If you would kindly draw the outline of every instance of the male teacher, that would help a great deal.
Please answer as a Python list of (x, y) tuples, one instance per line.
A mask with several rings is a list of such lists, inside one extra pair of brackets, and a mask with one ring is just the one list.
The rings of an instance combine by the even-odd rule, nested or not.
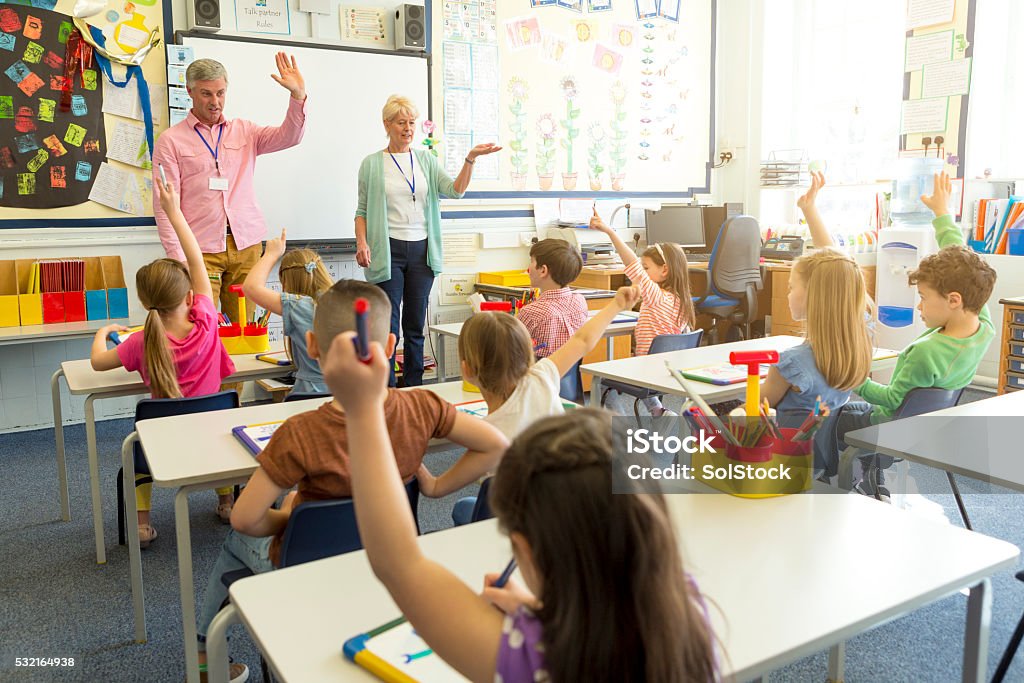
[[(159, 178), (162, 169), (168, 183), (178, 188), (182, 212), (202, 248), (215, 300), (219, 298), (222, 310), (235, 322), (238, 314), (237, 297), (228, 290), (232, 284), (241, 284), (261, 255), (261, 243), (267, 231), (254, 189), (253, 178), (257, 156), (286, 149), (299, 144), (304, 134), (306, 93), (303, 78), (293, 58), (279, 52), (275, 57), (279, 74), (270, 74), (273, 79), (291, 93), (284, 123), (279, 126), (261, 126), (244, 119), (226, 120), (224, 114), (228, 77), (225, 67), (213, 59), (199, 59), (190, 64), (186, 72), (186, 87), (194, 105), (184, 120), (164, 131), (157, 140), (153, 161), (154, 180)], [(159, 183), (154, 181), (154, 212), (160, 238), (169, 257), (184, 261), (184, 255), (168, 219), (159, 204)]]

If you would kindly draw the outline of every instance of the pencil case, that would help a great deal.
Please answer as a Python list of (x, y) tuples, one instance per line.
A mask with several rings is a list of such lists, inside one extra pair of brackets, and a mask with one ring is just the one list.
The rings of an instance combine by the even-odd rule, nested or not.
[[(809, 490), (813, 484), (813, 439), (798, 441), (791, 440), (798, 430), (789, 428), (778, 428), (783, 438), (777, 439), (767, 434), (754, 446), (744, 447), (728, 443), (720, 436), (711, 441), (714, 450), (695, 453), (692, 459), (695, 478), (715, 489), (738, 497), (749, 498), (765, 498), (782, 496)], [(735, 465), (741, 466), (746, 476), (724, 476), (737, 471)], [(788, 472), (788, 478), (772, 478), (768, 475), (772, 473)]]
[(243, 326), (236, 324), (218, 327), (218, 333), (221, 341), (229, 355), (240, 355), (262, 353), (270, 350), (268, 327), (251, 324)]

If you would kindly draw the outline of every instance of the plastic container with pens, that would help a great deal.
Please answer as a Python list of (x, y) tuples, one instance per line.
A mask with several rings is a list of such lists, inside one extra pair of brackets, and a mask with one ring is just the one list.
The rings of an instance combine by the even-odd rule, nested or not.
[[(270, 348), (268, 326), (252, 323), (232, 323), (218, 327), (218, 333), (221, 341), (229, 355), (242, 355), (268, 352)], [(229, 289), (238, 295), (239, 321), (247, 321), (245, 297), (241, 285), (231, 285)]]

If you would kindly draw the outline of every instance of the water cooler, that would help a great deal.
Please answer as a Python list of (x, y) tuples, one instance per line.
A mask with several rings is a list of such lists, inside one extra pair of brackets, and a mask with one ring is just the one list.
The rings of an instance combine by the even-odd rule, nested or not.
[(916, 287), (908, 286), (908, 274), (917, 267), (921, 259), (936, 252), (938, 248), (931, 222), (934, 214), (920, 202), (920, 194), (931, 194), (933, 187), (933, 174), (944, 170), (943, 160), (933, 159), (900, 159), (897, 168), (897, 176), (893, 183), (891, 214), (894, 226), (880, 230), (878, 241), (876, 295), (878, 322), (876, 329), (876, 345), (884, 348), (901, 349), (926, 330), (917, 308), (918, 296)]

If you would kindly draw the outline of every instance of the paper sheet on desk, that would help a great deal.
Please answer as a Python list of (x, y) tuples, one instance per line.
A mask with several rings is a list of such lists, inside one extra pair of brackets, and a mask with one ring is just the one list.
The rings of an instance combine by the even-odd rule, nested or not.
[(565, 223), (582, 224), (589, 224), (594, 208), (594, 200), (586, 199), (561, 199), (559, 202), (559, 221)]

